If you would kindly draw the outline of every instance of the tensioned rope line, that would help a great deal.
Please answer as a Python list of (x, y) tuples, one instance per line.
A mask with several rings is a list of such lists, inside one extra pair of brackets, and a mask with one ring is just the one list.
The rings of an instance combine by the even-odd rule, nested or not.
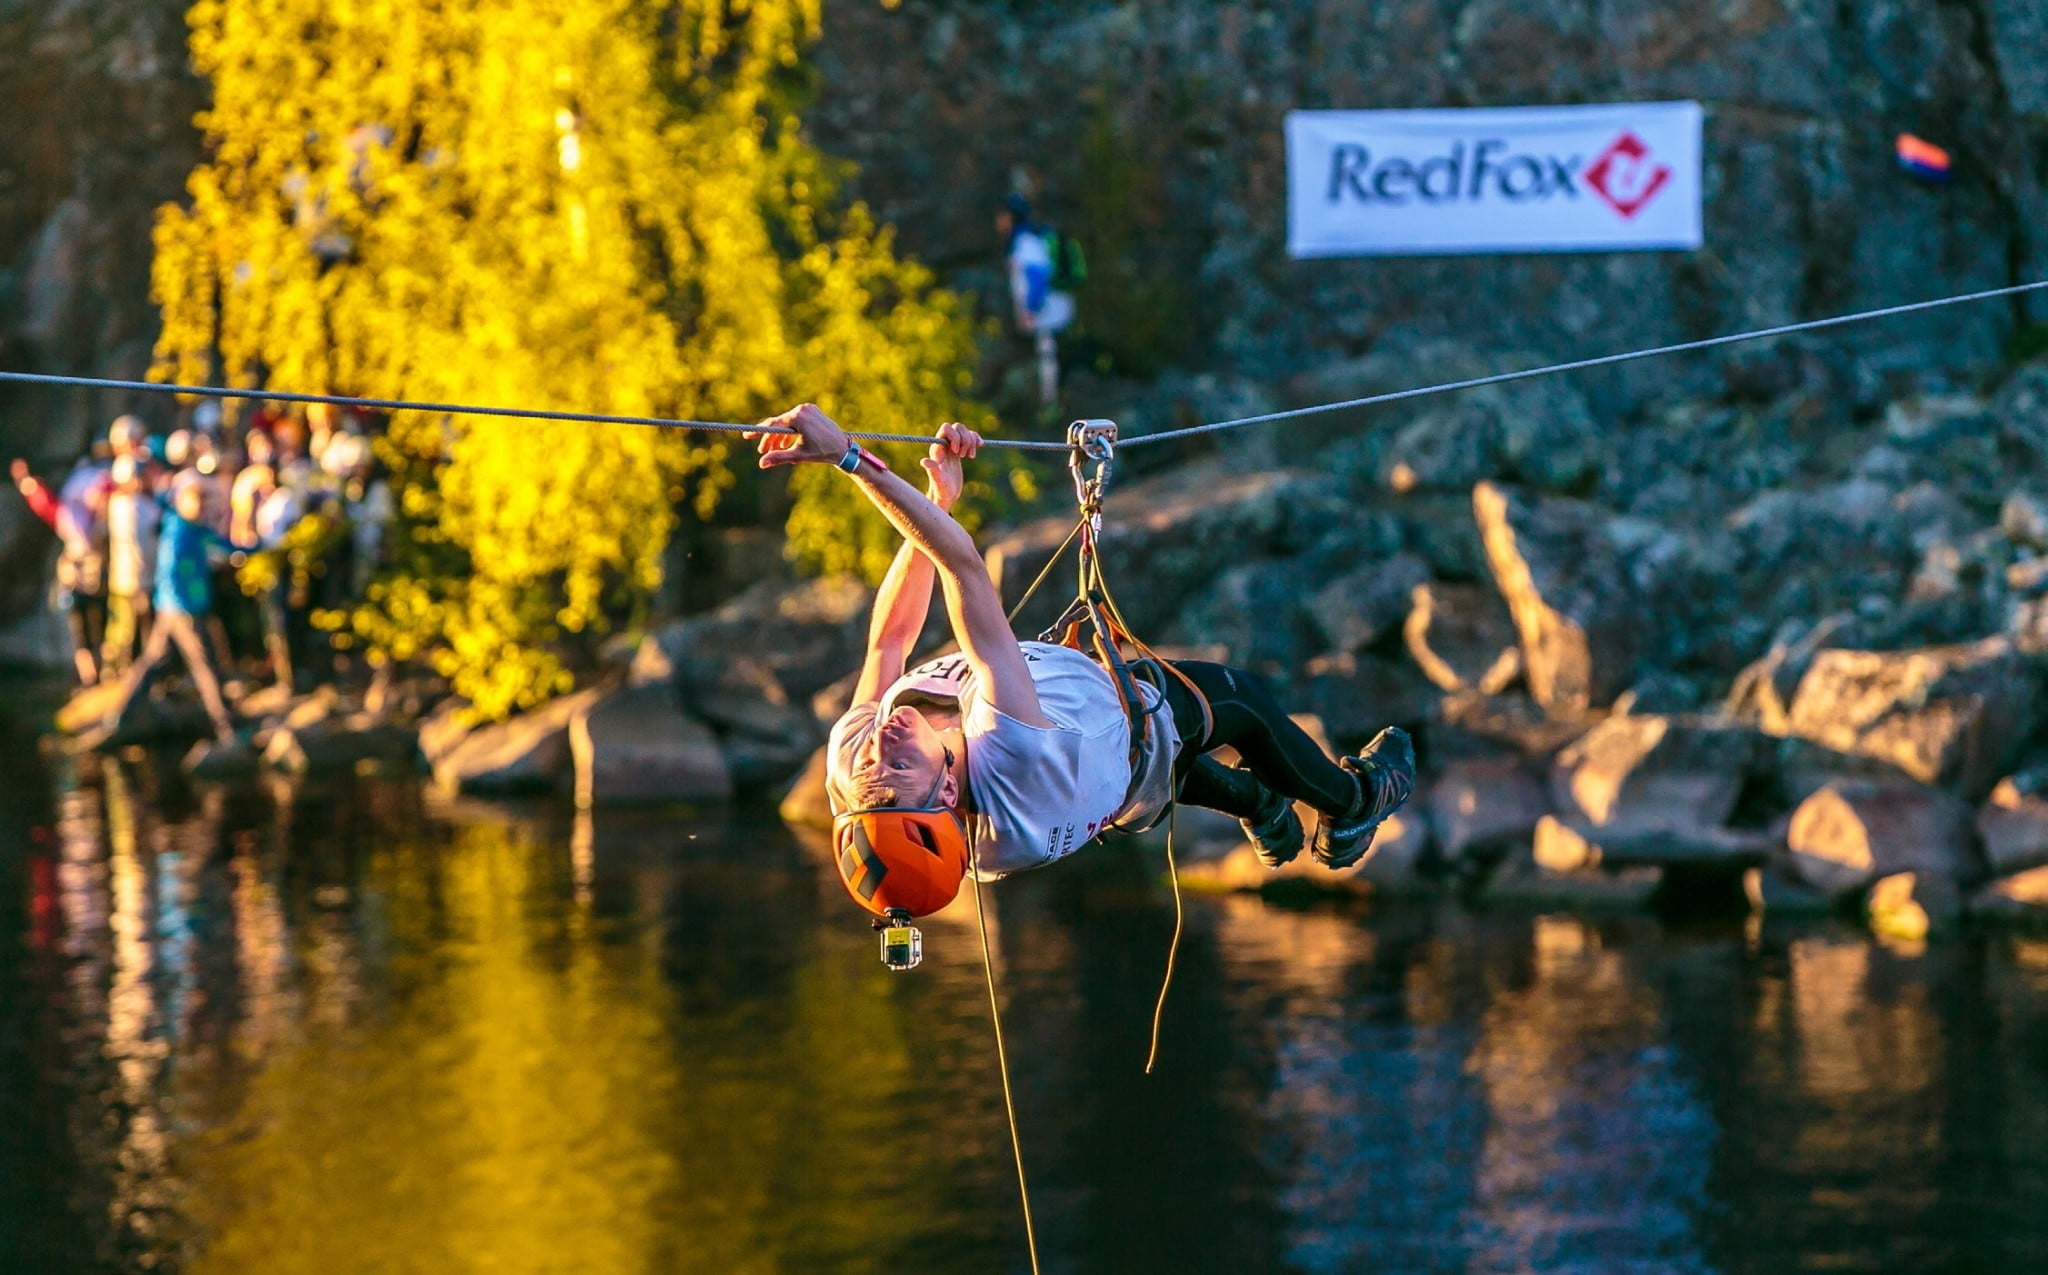
[[(749, 432), (788, 435), (796, 432), (788, 429), (763, 429), (760, 425), (653, 417), (413, 401), (409, 400), (183, 385), (62, 375), (0, 371), (0, 382), (182, 394), (194, 396), (357, 407), (383, 411), (406, 411), (597, 424), (630, 425), (718, 432)], [(1069, 451), (1067, 442), (989, 438), (982, 445), (1036, 450)], [(847, 431), (847, 437), (862, 441), (931, 444), (931, 436)]]
[[(2046, 280), (1802, 322), (1555, 364), (1133, 436), (1122, 440), (1120, 446), (1154, 443), (1240, 427), (1386, 403), (1856, 323), (1975, 301), (2012, 296), (2048, 288)], [(385, 411), (407, 411), (598, 424), (616, 424), (727, 432), (793, 433), (750, 424), (516, 408), (185, 385), (35, 373), (0, 371), (0, 382), (182, 394), (193, 396), (352, 406)], [(983, 443), (991, 447), (1065, 452), (1071, 449), (1065, 441), (992, 438)], [(927, 436), (849, 431), (848, 436), (861, 441), (930, 444)]]
[(1403, 390), (1303, 408), (1285, 410), (1122, 438), (1118, 446), (1127, 447), (1340, 410), (1350, 409), (1566, 372), (1872, 320), (1962, 303), (2016, 295), (2048, 287), (2048, 280), (2029, 283), (1733, 334)]

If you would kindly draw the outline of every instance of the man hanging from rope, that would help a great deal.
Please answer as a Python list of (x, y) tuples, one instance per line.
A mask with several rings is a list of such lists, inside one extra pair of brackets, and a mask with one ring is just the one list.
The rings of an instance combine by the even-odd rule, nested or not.
[[(950, 822), (970, 832), (974, 864), (983, 880), (1044, 865), (1074, 851), (1106, 828), (1140, 826), (1173, 797), (1238, 817), (1262, 861), (1275, 868), (1297, 856), (1307, 840), (1294, 801), (1321, 812), (1310, 852), (1332, 870), (1350, 867), (1368, 855), (1376, 828), (1413, 793), (1414, 759), (1409, 737), (1397, 727), (1384, 730), (1357, 756), (1334, 761), (1285, 714), (1256, 676), (1215, 662), (1174, 661), (1163, 692), (1144, 682), (1137, 689), (1152, 726), (1133, 750), (1132, 721), (1108, 671), (1069, 646), (1017, 640), (971, 535), (948, 512), (961, 493), (961, 461), (982, 446), (980, 436), (956, 423), (941, 427), (924, 463), (929, 487), (922, 493), (852, 441), (816, 405), (804, 404), (762, 424), (794, 432), (756, 434), (763, 469), (805, 463), (831, 464), (848, 473), (906, 540), (878, 590), (866, 654), (849, 708), (829, 734), (826, 781), (834, 813), (896, 811), (921, 817), (869, 826), (868, 835), (904, 842), (874, 847), (885, 864), (907, 850), (920, 859)], [(906, 659), (925, 622), (936, 577), (960, 652), (905, 671)], [(1242, 766), (1227, 766), (1206, 754), (1227, 744), (1239, 753)]]

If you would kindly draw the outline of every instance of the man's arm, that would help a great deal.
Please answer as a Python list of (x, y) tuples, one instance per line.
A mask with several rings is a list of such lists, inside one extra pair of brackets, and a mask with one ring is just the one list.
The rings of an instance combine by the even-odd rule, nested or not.
[[(1042, 713), (1027, 665), (979, 553), (967, 531), (916, 488), (892, 472), (863, 464), (852, 475), (863, 491), (912, 547), (932, 563), (946, 598), (950, 623), (964, 654), (987, 689), (990, 706), (1031, 726), (1051, 726)], [(847, 455), (851, 440), (816, 405), (804, 404), (762, 424), (796, 430), (798, 437), (759, 435), (762, 468), (809, 462), (834, 463)]]
[[(930, 559), (906, 542), (894, 559), (877, 592), (865, 658), (852, 697), (855, 704), (877, 701), (890, 683), (901, 676), (929, 612), (934, 573)], [(961, 459), (973, 457), (981, 442), (979, 436), (956, 422), (942, 425), (923, 465), (930, 478), (926, 494), (942, 511), (949, 511), (961, 493)]]
[(906, 541), (897, 554), (877, 591), (865, 659), (853, 692), (852, 703), (859, 704), (878, 700), (886, 688), (904, 672), (908, 655), (920, 632), (929, 609), (934, 573), (930, 561)]

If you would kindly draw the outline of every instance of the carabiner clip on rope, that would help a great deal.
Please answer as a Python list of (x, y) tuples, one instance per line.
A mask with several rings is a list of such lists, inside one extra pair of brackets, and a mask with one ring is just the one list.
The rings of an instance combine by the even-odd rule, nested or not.
[[(1084, 549), (1091, 548), (1101, 529), (1101, 506), (1109, 481), (1117, 437), (1117, 426), (1113, 420), (1097, 418), (1073, 421), (1068, 429), (1069, 463), (1079, 513), (1087, 526)], [(1095, 467), (1093, 476), (1083, 472), (1091, 461)]]

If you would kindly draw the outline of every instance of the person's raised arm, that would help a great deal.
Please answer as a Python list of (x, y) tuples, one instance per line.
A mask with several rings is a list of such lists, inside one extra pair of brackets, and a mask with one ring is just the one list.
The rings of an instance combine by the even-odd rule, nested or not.
[(26, 462), (16, 458), (10, 465), (10, 475), (27, 504), (36, 517), (54, 530), (58, 523), (59, 504), (54, 494), (33, 476)]
[(861, 450), (815, 405), (805, 404), (763, 422), (763, 426), (792, 429), (796, 435), (757, 434), (762, 469), (801, 463), (832, 463), (848, 471), (906, 541), (932, 563), (946, 598), (951, 626), (963, 652), (987, 688), (990, 706), (1028, 725), (1047, 726), (1021, 648), (1009, 627), (999, 596), (971, 537), (952, 517), (906, 481), (878, 464), (868, 464)]
[[(929, 612), (934, 570), (930, 560), (906, 540), (877, 590), (866, 653), (851, 701), (856, 704), (877, 701), (888, 686), (902, 674)], [(923, 466), (929, 476), (926, 496), (943, 511), (949, 511), (960, 495), (962, 484), (961, 461), (974, 455), (982, 439), (959, 423), (942, 424)]]

